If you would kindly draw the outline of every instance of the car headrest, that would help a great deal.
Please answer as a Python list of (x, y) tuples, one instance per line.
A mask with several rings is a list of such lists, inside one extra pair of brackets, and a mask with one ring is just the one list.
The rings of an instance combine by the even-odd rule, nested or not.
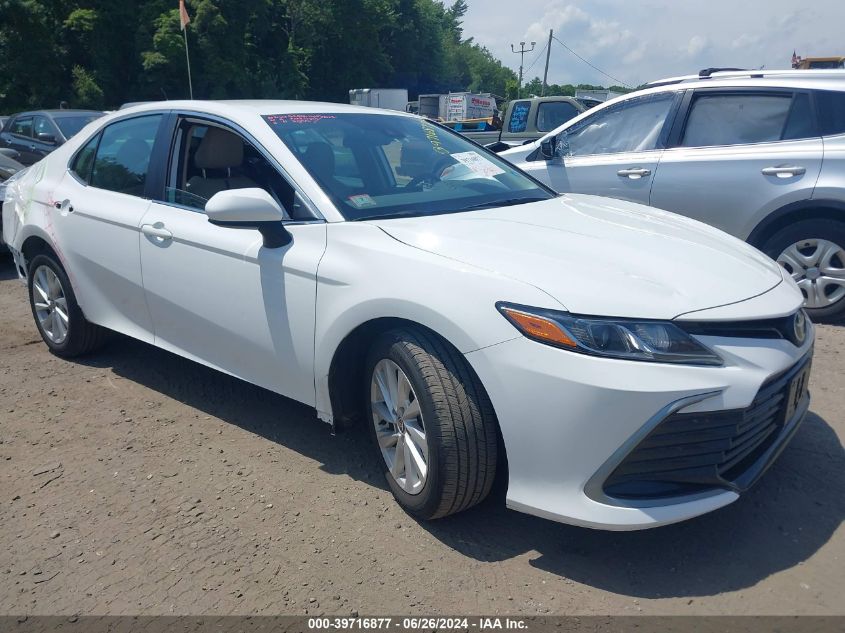
[(328, 178), (333, 177), (335, 169), (335, 158), (334, 153), (330, 145), (324, 142), (314, 142), (308, 146), (302, 158), (306, 167), (314, 172), (314, 174), (322, 178)]
[(200, 169), (227, 169), (241, 166), (244, 154), (242, 139), (233, 133), (214, 127), (209, 127), (195, 154), (194, 161), (196, 167)]

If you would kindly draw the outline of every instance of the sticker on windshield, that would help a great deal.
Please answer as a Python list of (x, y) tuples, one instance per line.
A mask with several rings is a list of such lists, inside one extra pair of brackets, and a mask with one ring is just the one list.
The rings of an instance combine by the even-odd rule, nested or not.
[(454, 159), (468, 167), (472, 171), (484, 177), (492, 177), (506, 172), (502, 169), (492, 162), (475, 151), (456, 153), (451, 155)]
[(352, 205), (359, 209), (364, 208), (370, 207), (377, 206), (377, 202), (368, 194), (364, 193), (362, 194), (358, 194), (352, 195), (347, 198)]

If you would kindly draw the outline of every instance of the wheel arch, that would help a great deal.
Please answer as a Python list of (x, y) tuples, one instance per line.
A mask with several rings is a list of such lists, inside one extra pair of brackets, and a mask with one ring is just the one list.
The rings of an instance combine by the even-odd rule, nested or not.
[(760, 250), (767, 240), (781, 229), (797, 221), (815, 219), (827, 219), (836, 221), (845, 222), (845, 202), (831, 199), (822, 199), (814, 200), (810, 199), (786, 205), (767, 215), (752, 231), (746, 241)]
[(40, 254), (47, 254), (55, 257), (64, 267), (64, 263), (57, 250), (48, 236), (37, 229), (33, 227), (27, 236), (23, 238), (19, 251), (22, 255), (23, 267), (22, 273), (25, 279), (28, 274), (28, 263), (36, 256)]
[[(385, 332), (402, 327), (421, 329), (436, 337), (460, 353), (459, 347), (441, 333), (417, 321), (400, 317), (376, 317), (363, 322), (351, 330), (340, 342), (335, 349), (328, 370), (328, 385), (333, 424), (338, 427), (343, 428), (352, 425), (360, 419), (363, 402), (361, 398), (362, 390), (366, 387), (365, 362), (369, 349), (377, 338)], [(475, 374), (471, 364), (467, 362), (468, 370)], [(476, 374), (482, 388), (486, 388)]]

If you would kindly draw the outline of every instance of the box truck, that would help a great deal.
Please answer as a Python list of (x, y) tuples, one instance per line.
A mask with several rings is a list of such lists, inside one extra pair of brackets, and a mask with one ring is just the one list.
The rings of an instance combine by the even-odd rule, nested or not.
[(408, 101), (408, 91), (405, 89), (375, 89), (368, 88), (364, 89), (353, 89), (349, 90), (349, 94), (350, 104), (355, 105), (395, 110), (405, 112)]

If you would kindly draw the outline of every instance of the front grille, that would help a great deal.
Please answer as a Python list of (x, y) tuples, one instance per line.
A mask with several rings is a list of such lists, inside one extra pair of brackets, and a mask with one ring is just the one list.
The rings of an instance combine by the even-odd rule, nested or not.
[(792, 379), (802, 371), (810, 360), (809, 355), (792, 368), (770, 379), (761, 387), (752, 403), (747, 408), (715, 412), (689, 413), (675, 413), (666, 418), (630, 452), (605, 481), (604, 490), (608, 496), (623, 499), (644, 499), (691, 494), (715, 488), (744, 489), (755, 479), (754, 466), (761, 456), (777, 441), (786, 422), (787, 400)]

